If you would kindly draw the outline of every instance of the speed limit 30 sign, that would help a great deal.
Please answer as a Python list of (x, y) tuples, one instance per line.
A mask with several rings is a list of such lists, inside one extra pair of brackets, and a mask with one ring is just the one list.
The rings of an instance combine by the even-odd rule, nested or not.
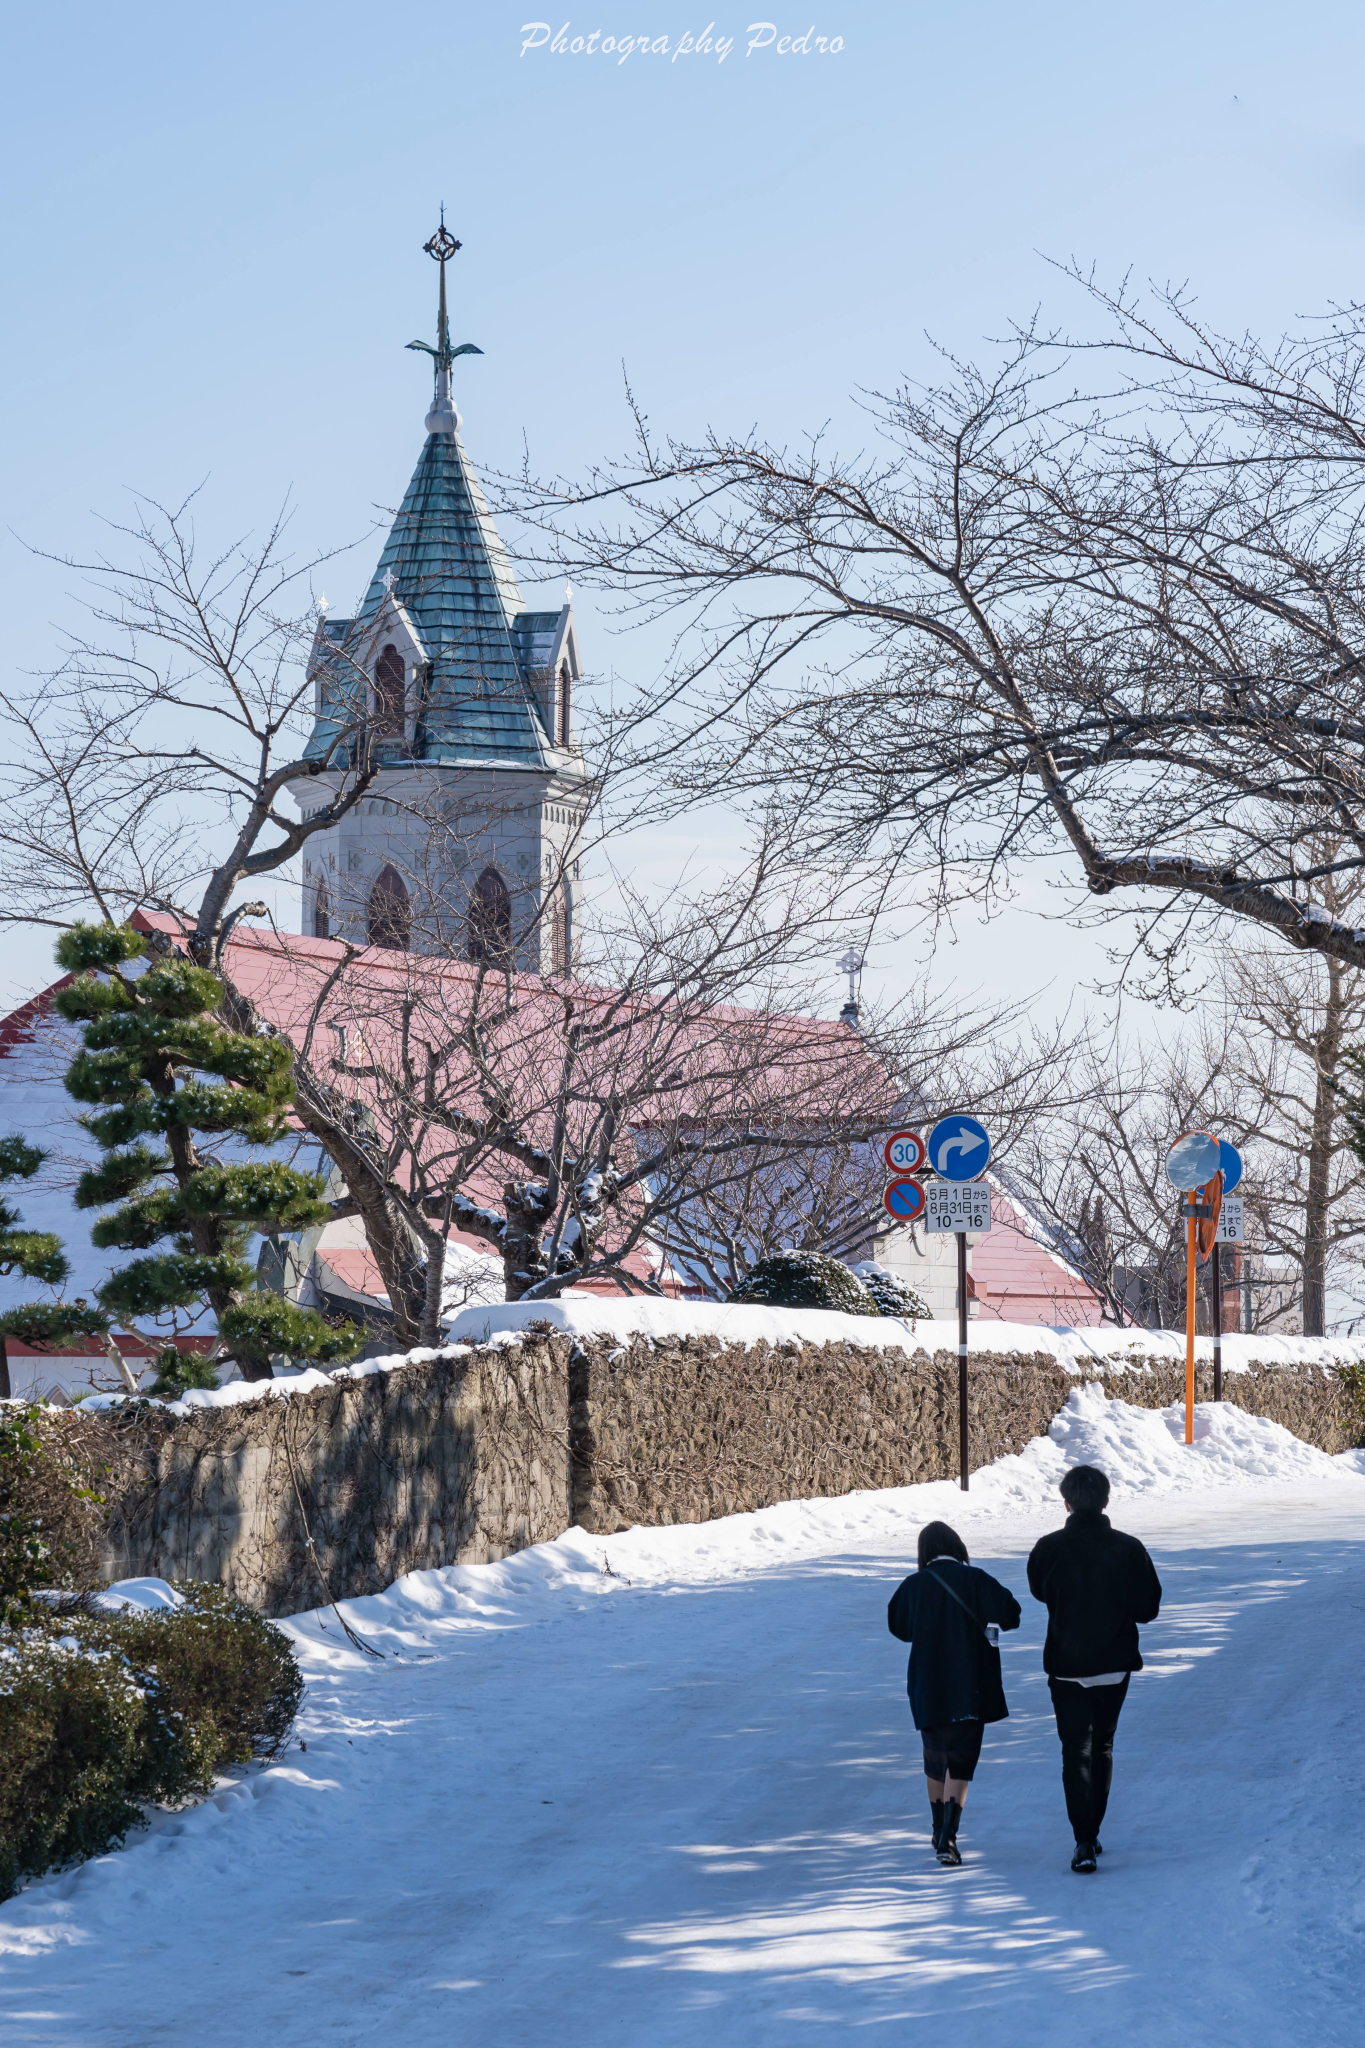
[(901, 1130), (892, 1134), (885, 1143), (884, 1157), (887, 1167), (896, 1175), (915, 1174), (925, 1162), (926, 1149), (923, 1137), (915, 1130)]

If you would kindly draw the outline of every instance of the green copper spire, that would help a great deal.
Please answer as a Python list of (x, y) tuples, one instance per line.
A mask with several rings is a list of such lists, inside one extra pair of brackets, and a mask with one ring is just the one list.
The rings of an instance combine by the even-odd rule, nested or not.
[(476, 345), (467, 342), (452, 350), (449, 335), (445, 263), (463, 246), (446, 228), (442, 206), (440, 227), (424, 246), (425, 252), (439, 262), (440, 271), (437, 340), (436, 347), (422, 341), (411, 341), (406, 347), (428, 353), (433, 358), (435, 386), (432, 406), (424, 423), (429, 433), (452, 434), (460, 424), (451, 395), (450, 369), (455, 358), (461, 355), (483, 353)]

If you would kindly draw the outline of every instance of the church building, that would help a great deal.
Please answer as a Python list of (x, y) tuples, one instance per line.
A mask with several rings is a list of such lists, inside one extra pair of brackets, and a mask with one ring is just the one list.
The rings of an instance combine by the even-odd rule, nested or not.
[(574, 693), (582, 671), (569, 591), (558, 612), (529, 609), (462, 443), (450, 382), (455, 359), (482, 352), (469, 343), (451, 348), (445, 265), (461, 246), (443, 225), (425, 247), (440, 269), (436, 344), (410, 343), (433, 358), (435, 385), (422, 451), (362, 604), (353, 619), (321, 618), (310, 658), (316, 720), (306, 755), (329, 765), (293, 791), (304, 812), (324, 807), (368, 765), (376, 770), (360, 801), (331, 829), (312, 838), (304, 864), (302, 930), (309, 936), (501, 963), (534, 973), (572, 974), (582, 905), (580, 851), (592, 784), (574, 728)]

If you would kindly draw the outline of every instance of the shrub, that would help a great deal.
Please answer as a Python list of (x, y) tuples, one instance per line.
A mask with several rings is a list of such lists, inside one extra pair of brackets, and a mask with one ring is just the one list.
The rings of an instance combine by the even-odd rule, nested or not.
[(139, 1768), (145, 1700), (132, 1674), (119, 1657), (95, 1653), (52, 1627), (15, 1630), (0, 1645), (0, 1898), (10, 1896), (21, 1873), (39, 1875), (63, 1863), (96, 1855), (118, 1845), (142, 1816), (130, 1790)]
[(210, 1790), (219, 1767), (275, 1754), (288, 1736), (304, 1687), (289, 1640), (261, 1616), (214, 1585), (180, 1586), (183, 1603), (171, 1609), (105, 1611), (82, 1599), (49, 1611), (47, 1623), (9, 1631), (0, 1641), (0, 1896), (8, 1896), (20, 1877), (113, 1849), (144, 1817), (138, 1802), (175, 1802)]
[(877, 1316), (883, 1313), (866, 1287), (850, 1268), (837, 1258), (816, 1252), (785, 1251), (762, 1258), (729, 1294), (730, 1301), (759, 1305), (837, 1310), (854, 1315)]
[(877, 1304), (877, 1311), (880, 1315), (912, 1320), (927, 1320), (931, 1318), (931, 1310), (927, 1301), (919, 1292), (888, 1269), (871, 1262), (865, 1262), (851, 1268)]
[(288, 1638), (255, 1610), (215, 1585), (195, 1582), (177, 1585), (183, 1605), (155, 1610), (129, 1608), (114, 1612), (88, 1606), (61, 1616), (61, 1625), (92, 1651), (121, 1655), (146, 1691), (148, 1703), (145, 1739), (149, 1757), (163, 1757), (142, 1796), (169, 1800), (210, 1789), (218, 1766), (274, 1755), (288, 1736), (302, 1696), (303, 1682)]

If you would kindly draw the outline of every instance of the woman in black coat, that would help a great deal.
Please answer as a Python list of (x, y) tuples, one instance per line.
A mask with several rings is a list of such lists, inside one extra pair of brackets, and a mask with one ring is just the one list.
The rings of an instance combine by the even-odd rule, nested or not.
[(1022, 1611), (1010, 1591), (980, 1568), (973, 1567), (961, 1538), (944, 1522), (930, 1522), (918, 1538), (918, 1570), (903, 1581), (888, 1604), (888, 1626), (896, 1637), (911, 1644), (907, 1686), (914, 1723), (921, 1736), (933, 1825), (933, 1845), (941, 1864), (961, 1864), (956, 1838), (967, 1789), (980, 1754), (985, 1723), (1008, 1717), (1001, 1676), (998, 1631), (1018, 1628)]

